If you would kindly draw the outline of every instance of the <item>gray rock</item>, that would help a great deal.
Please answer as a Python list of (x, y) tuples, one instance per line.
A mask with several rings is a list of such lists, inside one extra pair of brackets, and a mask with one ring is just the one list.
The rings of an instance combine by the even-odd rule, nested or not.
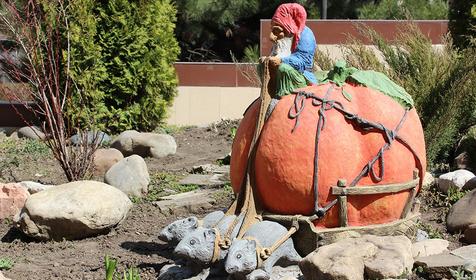
[(174, 138), (170, 135), (166, 134), (144, 133), (141, 133), (134, 130), (123, 131), (112, 143), (111, 147), (115, 148), (122, 152), (126, 156), (136, 154), (145, 157), (161, 158), (176, 153), (177, 145)]
[(468, 227), (464, 232), (464, 238), (467, 243), (471, 244), (475, 244), (476, 242), (476, 224), (472, 224), (468, 226)]
[(208, 214), (201, 220), (194, 216), (193, 216), (175, 221), (168, 225), (160, 232), (159, 237), (160, 240), (167, 242), (170, 244), (178, 244), (187, 234), (196, 229), (200, 226), (207, 228), (211, 228), (218, 223), (220, 219), (222, 219), (224, 215), (224, 211), (215, 211)]
[(0, 280), (11, 280), (11, 279), (4, 276), (0, 270)]
[(418, 229), (417, 228), (416, 238), (416, 242), (418, 242), (429, 239), (429, 234), (425, 231)]
[(195, 166), (192, 169), (192, 173), (197, 174), (228, 174), (230, 171), (230, 166), (228, 165), (224, 165), (220, 166), (215, 164), (205, 164), (201, 165)]
[(161, 280), (202, 280), (207, 279), (210, 273), (210, 269), (205, 269), (199, 272), (197, 272), (193, 267), (177, 264), (169, 264), (162, 267), (159, 273), (158, 279)]
[(365, 235), (359, 238), (355, 238), (345, 239), (338, 242), (320, 247), (314, 252), (305, 257), (299, 264), (305, 279), (360, 279), (364, 280), (364, 274), (373, 279), (392, 278), (396, 278), (405, 273), (410, 273), (413, 265), (413, 260), (410, 240), (404, 236), (379, 236)]
[(459, 257), (469, 261), (470, 260), (476, 260), (476, 245), (467, 245), (469, 246), (464, 246), (451, 251), (451, 254)]
[(436, 185), (436, 180), (431, 173), (427, 172), (425, 172), (425, 175), (423, 181), (422, 188), (424, 189), (428, 189), (434, 185), (435, 183)]
[(165, 215), (187, 215), (191, 213), (200, 213), (213, 207), (216, 201), (213, 195), (215, 191), (211, 190), (197, 190), (189, 192), (173, 195), (162, 197), (160, 201), (153, 202), (153, 206), (154, 205), (159, 208), (160, 212)]
[(126, 217), (132, 203), (125, 194), (113, 187), (103, 183), (94, 181), (78, 181), (56, 186), (30, 196), (27, 200), (24, 207), (19, 215), (15, 217), (15, 224), (27, 235), (40, 240), (48, 240), (79, 239), (104, 233), (121, 223)]
[(476, 211), (470, 211), (470, 209), (476, 209), (476, 189), (468, 193), (462, 198), (453, 205), (448, 213), (446, 222), (448, 231), (453, 232), (460, 231), (464, 231), (468, 226), (472, 224), (476, 224)]
[(453, 255), (449, 253), (442, 253), (444, 254), (433, 255), (425, 257), (420, 257), (415, 260), (414, 267), (421, 267), (425, 273), (429, 276), (430, 279), (436, 279), (451, 278), (450, 269), (455, 270), (464, 265), (467, 261), (460, 257)]
[(296, 264), (301, 260), (301, 256), (297, 252), (294, 247), (293, 241), (289, 238), (272, 253), (267, 259), (263, 260), (262, 267), (258, 267), (257, 256), (257, 252), (258, 248), (270, 248), (279, 240), (288, 233), (288, 229), (276, 222), (268, 221), (263, 221), (252, 225), (246, 232), (242, 239), (234, 239), (228, 252), (225, 263), (225, 268), (228, 273), (234, 275), (244, 276), (248, 279), (270, 279), (273, 268), (278, 261), (284, 261), (289, 264)]
[(476, 188), (476, 177), (474, 177), (472, 178), (464, 184), (463, 188), (461, 189), (464, 191), (470, 191)]
[(47, 189), (53, 187), (53, 185), (45, 185), (37, 182), (29, 181), (23, 181), (19, 183), (19, 184), (27, 190), (30, 194), (34, 194)]
[(456, 188), (457, 190), (461, 190), (466, 183), (475, 176), (472, 172), (464, 169), (460, 169), (455, 171), (444, 174), (439, 176), (438, 181), (438, 188), (441, 192), (446, 193), (447, 193), (450, 188)]
[(224, 184), (228, 181), (222, 179), (222, 175), (218, 174), (209, 175), (201, 174), (190, 174), (178, 182), (180, 183), (178, 184), (185, 185), (195, 185), (205, 187), (216, 187), (226, 185)]
[(101, 131), (86, 131), (88, 132), (82, 132), (87, 134), (86, 135), (79, 133), (74, 135), (70, 138), (70, 142), (74, 145), (79, 145), (82, 141), (86, 140), (88, 144), (97, 143), (101, 145), (107, 144), (111, 142), (111, 139), (109, 135)]
[(25, 138), (37, 140), (45, 140), (46, 136), (40, 128), (36, 126), (32, 126), (30, 127), (28, 126), (20, 128), (17, 132), (17, 134), (19, 138)]
[(94, 154), (93, 165), (94, 163), (94, 170), (96, 174), (104, 174), (115, 164), (124, 158), (124, 157), (120, 151), (116, 149), (112, 148), (107, 148), (109, 149), (97, 149)]
[(121, 160), (115, 164), (109, 169), (105, 175), (105, 182), (119, 189), (128, 195), (132, 195), (140, 197), (148, 192), (148, 186), (150, 182), (150, 177), (148, 171), (147, 166), (143, 158), (137, 155), (132, 155)]
[(414, 258), (440, 254), (447, 251), (448, 249), (449, 243), (447, 240), (441, 239), (429, 239), (421, 241), (412, 244), (412, 253)]

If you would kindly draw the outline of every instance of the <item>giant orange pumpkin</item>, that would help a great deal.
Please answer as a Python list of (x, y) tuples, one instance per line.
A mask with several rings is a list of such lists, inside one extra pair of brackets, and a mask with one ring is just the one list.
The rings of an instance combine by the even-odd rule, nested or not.
[[(292, 132), (296, 120), (288, 117), (289, 109), (294, 105), (295, 95), (287, 95), (280, 100), (264, 126), (257, 149), (254, 163), (255, 185), (259, 198), (267, 211), (278, 214), (312, 214), (314, 201), (313, 192), (313, 175), (316, 134), (319, 106), (314, 106), (311, 99), (306, 99), (299, 126)], [(325, 205), (336, 198), (329, 189), (341, 178), (351, 182), (377, 153), (386, 142), (383, 133), (373, 132), (365, 132), (354, 125), (335, 109), (326, 111), (326, 121), (319, 140), (319, 163), (318, 167), (319, 189), (319, 205)], [(425, 146), (422, 127), (416, 109), (411, 109), (398, 134), (415, 152), (415, 155), (402, 142), (394, 141), (389, 149), (384, 154), (384, 178), (379, 182), (367, 175), (360, 180), (357, 186), (389, 184), (407, 182), (413, 180), (413, 170), (418, 169), (422, 175), (426, 167)], [(345, 84), (344, 88), (352, 97), (351, 101), (344, 98), (341, 87), (330, 92), (329, 98), (341, 102), (345, 109), (373, 122), (380, 123), (393, 130), (399, 123), (405, 111), (401, 105), (391, 98), (375, 90), (362, 86)], [(410, 194), (407, 190), (398, 193), (360, 196), (348, 196), (348, 226), (367, 225), (385, 223), (399, 219)], [(231, 180), (234, 191), (239, 192), (245, 172), (248, 153), (259, 109), (259, 99), (253, 103), (245, 114), (237, 131), (232, 149), (231, 166)], [(316, 222), (317, 227), (338, 227), (338, 207), (334, 206), (323, 218)], [(302, 90), (323, 98), (329, 88), (330, 84), (302, 88)], [(374, 169), (378, 174), (380, 165), (375, 163)]]

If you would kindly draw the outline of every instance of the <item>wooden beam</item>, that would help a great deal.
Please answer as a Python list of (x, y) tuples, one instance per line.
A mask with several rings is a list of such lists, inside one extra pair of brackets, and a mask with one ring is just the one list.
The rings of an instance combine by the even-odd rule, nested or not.
[(415, 179), (406, 183), (401, 183), (384, 185), (366, 186), (359, 186), (344, 188), (338, 186), (332, 187), (332, 194), (340, 196), (341, 195), (370, 195), (375, 194), (396, 193), (404, 190), (408, 190), (416, 187), (419, 183), (419, 179)]

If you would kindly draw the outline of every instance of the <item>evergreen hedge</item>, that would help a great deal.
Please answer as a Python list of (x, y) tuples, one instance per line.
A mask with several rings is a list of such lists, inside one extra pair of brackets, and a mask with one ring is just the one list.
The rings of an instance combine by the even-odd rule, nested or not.
[[(93, 123), (96, 128), (114, 133), (129, 129), (148, 131), (157, 127), (166, 116), (167, 107), (173, 100), (178, 82), (173, 64), (177, 59), (179, 52), (178, 44), (174, 36), (176, 9), (169, 0), (105, 0), (101, 1), (87, 0), (71, 0), (71, 18), (70, 22), (73, 70), (71, 74), (78, 87), (68, 109), (70, 117), (78, 122), (78, 126), (89, 126)], [(88, 106), (77, 106), (84, 103)]]

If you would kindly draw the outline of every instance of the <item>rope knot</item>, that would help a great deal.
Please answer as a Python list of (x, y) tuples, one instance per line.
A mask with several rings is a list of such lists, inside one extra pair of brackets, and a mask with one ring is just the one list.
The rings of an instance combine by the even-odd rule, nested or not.
[(260, 251), (259, 256), (263, 261), (267, 259), (271, 256), (272, 252), (270, 248), (262, 248)]

